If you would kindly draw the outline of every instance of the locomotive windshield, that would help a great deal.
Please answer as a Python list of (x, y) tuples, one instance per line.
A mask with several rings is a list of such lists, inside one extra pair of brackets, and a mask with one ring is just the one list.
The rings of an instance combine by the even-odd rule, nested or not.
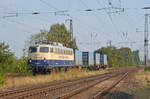
[(41, 47), (40, 50), (40, 52), (47, 53), (49, 52), (49, 47)]
[(29, 50), (30, 53), (33, 53), (37, 52), (37, 48), (35, 47), (30, 47)]

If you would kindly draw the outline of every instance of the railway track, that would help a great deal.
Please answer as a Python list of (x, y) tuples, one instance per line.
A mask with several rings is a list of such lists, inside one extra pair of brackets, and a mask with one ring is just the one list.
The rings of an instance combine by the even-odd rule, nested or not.
[[(98, 75), (85, 77), (74, 79), (62, 81), (58, 81), (54, 83), (50, 83), (45, 85), (36, 86), (32, 87), (27, 87), (19, 89), (8, 91), (0, 92), (0, 99), (15, 99), (30, 98), (34, 98), (39, 99), (44, 97), (48, 97), (50, 99), (63, 99), (68, 98), (89, 88), (97, 84), (113, 77), (117, 77), (119, 75), (123, 75), (128, 72), (122, 71), (118, 71), (120, 72), (114, 72)], [(94, 99), (96, 99), (95, 97)]]
[(10, 95), (14, 94), (12, 95), (16, 94), (29, 91), (38, 89), (43, 88), (54, 86), (59, 85), (65, 83), (67, 83), (77, 81), (91, 78), (100, 76), (103, 77), (107, 75), (109, 75), (113, 73), (114, 72), (110, 72), (110, 73), (101, 74), (94, 76), (90, 76), (84, 77), (73, 79), (67, 80), (57, 81), (45, 84), (41, 84), (37, 86), (37, 85), (30, 87), (32, 86), (22, 88), (18, 88), (13, 90), (1, 91), (0, 93), (0, 97), (4, 97)]
[[(99, 83), (109, 79), (113, 77), (117, 77), (121, 75), (122, 76), (123, 74), (123, 77), (121, 80), (125, 77), (124, 75), (127, 75), (129, 73), (127, 72), (123, 72), (114, 76), (108, 77), (107, 78), (95, 81), (88, 86), (77, 89), (69, 93), (63, 95), (57, 98), (58, 99), (66, 99), (73, 96), (74, 95), (75, 95), (85, 90), (86, 90), (91, 87), (95, 86), (96, 84), (100, 84)], [(93, 97), (90, 98), (92, 99), (101, 99), (101, 97), (105, 94), (103, 92), (98, 94)], [(107, 90), (107, 92), (112, 88), (115, 86), (111, 86), (113, 87), (109, 88), (109, 90)], [(118, 80), (116, 84), (115, 82), (115, 85), (119, 83)], [(104, 92), (105, 92), (105, 91), (104, 90)]]
[(103, 95), (104, 96), (112, 89), (124, 79), (128, 76), (129, 72), (127, 72), (123, 75), (115, 82), (109, 87), (101, 91), (94, 96), (93, 96), (89, 99), (103, 99)]

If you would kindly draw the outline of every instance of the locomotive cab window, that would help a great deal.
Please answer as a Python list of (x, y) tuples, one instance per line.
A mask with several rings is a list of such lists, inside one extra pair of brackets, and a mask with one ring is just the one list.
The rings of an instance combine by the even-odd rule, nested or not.
[(40, 52), (47, 53), (49, 52), (49, 47), (40, 47)]
[(73, 55), (73, 51), (71, 51), (71, 55)]
[(61, 49), (59, 47), (58, 52), (58, 54), (61, 54)]
[(30, 53), (33, 53), (37, 52), (37, 48), (35, 47), (30, 47), (29, 50)]
[(50, 52), (53, 53), (53, 48), (50, 48)]

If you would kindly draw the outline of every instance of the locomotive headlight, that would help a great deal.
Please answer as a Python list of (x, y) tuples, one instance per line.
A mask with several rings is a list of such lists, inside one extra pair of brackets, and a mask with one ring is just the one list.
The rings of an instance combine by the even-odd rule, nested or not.
[(30, 58), (29, 62), (31, 63), (32, 61)]
[(44, 57), (44, 62), (46, 62), (46, 59)]

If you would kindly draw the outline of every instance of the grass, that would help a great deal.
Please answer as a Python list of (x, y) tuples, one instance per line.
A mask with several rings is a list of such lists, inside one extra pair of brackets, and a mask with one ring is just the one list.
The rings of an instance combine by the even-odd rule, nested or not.
[(150, 72), (149, 71), (141, 70), (136, 74), (136, 75), (134, 79), (135, 80), (141, 81), (143, 84), (143, 86), (147, 86), (149, 84), (150, 78)]
[(149, 68), (145, 68), (147, 69), (141, 70), (136, 74), (136, 75), (134, 79), (135, 80), (141, 81), (143, 85), (141, 85), (139, 89), (135, 92), (135, 96), (134, 99), (150, 99), (150, 93), (149, 95), (150, 91), (150, 70), (149, 72), (150, 69)]
[(135, 96), (134, 99), (150, 99), (150, 93), (149, 95), (150, 91), (150, 86), (145, 86), (147, 87), (143, 87), (139, 89), (135, 92)]
[(92, 75), (101, 74), (108, 72), (108, 70), (91, 71), (86, 70), (82, 69), (84, 70), (75, 69), (71, 69), (66, 72), (58, 72), (60, 73), (53, 72), (49, 75), (41, 75), (33, 76), (29, 75), (31, 76), (27, 76), (11, 77), (7, 77), (6, 82), (6, 83), (2, 88), (1, 86), (1, 90), (8, 88), (17, 87), (21, 86), (32, 85), (41, 83), (45, 83), (53, 81), (63, 80), (68, 79), (81, 77), (86, 76)]
[(144, 68), (144, 71), (149, 71), (150, 73), (150, 66), (148, 66)]

